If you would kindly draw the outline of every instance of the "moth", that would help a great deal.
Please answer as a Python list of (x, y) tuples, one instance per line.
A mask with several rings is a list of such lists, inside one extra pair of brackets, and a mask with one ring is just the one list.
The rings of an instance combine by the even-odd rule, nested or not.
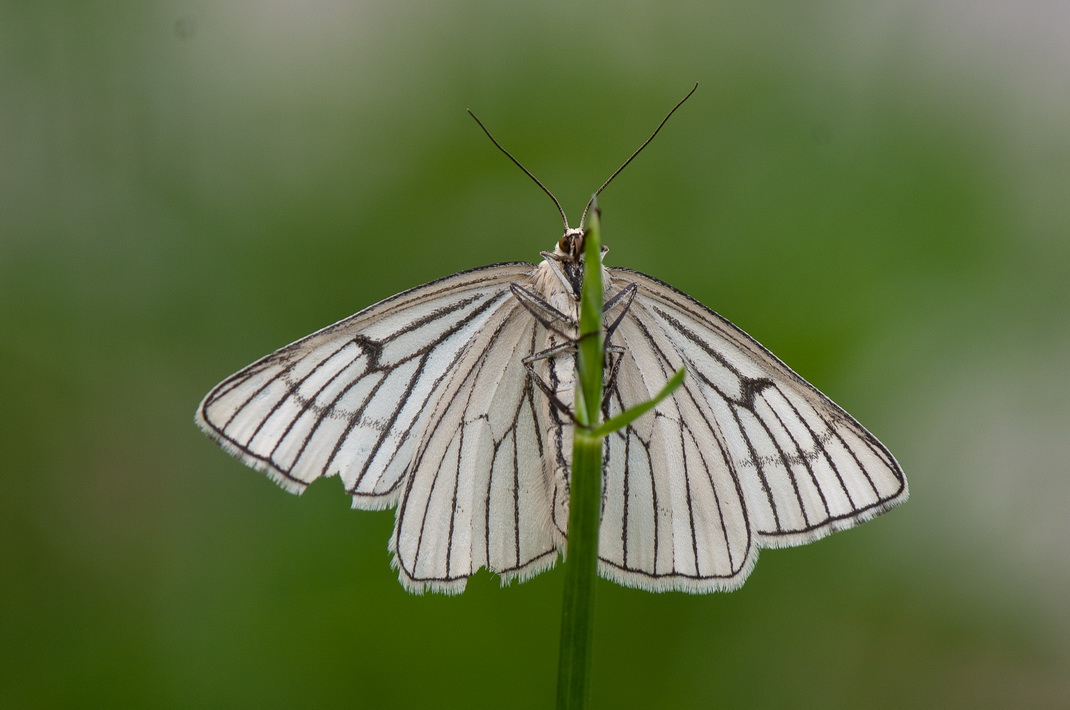
[(654, 591), (712, 592), (739, 588), (753, 568), (760, 548), (801, 545), (863, 522), (907, 500), (906, 477), (890, 452), (856, 420), (732, 323), (672, 286), (637, 271), (584, 262), (582, 228), (571, 229), (558, 203), (566, 231), (540, 263), (500, 263), (457, 273), (397, 294), (264, 357), (215, 386), (197, 408), (196, 423), (225, 450), (294, 494), (318, 479), (339, 475), (356, 509), (398, 508), (389, 547), (402, 584), (411, 591), (463, 592), (467, 578), (483, 567), (508, 580), (523, 580), (554, 565), (567, 540), (576, 328), (583, 269), (602, 268), (606, 354), (603, 412), (606, 419), (655, 396), (675, 370), (686, 370), (684, 384), (653, 410), (605, 439), (599, 550), (599, 574), (622, 584)]

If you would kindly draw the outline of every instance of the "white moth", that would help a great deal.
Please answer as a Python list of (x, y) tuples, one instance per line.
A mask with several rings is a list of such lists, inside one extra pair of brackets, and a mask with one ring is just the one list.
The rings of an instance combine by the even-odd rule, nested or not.
[[(410, 591), (463, 592), (467, 578), (483, 566), (506, 581), (527, 578), (552, 566), (566, 546), (572, 421), (564, 409), (573, 402), (576, 324), (583, 269), (582, 230), (567, 228), (564, 236), (540, 264), (502, 263), (454, 274), (393, 296), (262, 358), (213, 388), (197, 409), (197, 424), (230, 453), (295, 494), (319, 478), (339, 475), (356, 509), (398, 508), (389, 546), (402, 583)], [(675, 288), (640, 272), (597, 265), (603, 270), (607, 359), (603, 413), (607, 418), (654, 397), (676, 369), (686, 368), (684, 384), (652, 411), (605, 439), (599, 574), (626, 585), (654, 591), (711, 592), (739, 588), (754, 566), (759, 548), (801, 545), (865, 521), (907, 500), (906, 477), (889, 451), (858, 422), (736, 326)]]

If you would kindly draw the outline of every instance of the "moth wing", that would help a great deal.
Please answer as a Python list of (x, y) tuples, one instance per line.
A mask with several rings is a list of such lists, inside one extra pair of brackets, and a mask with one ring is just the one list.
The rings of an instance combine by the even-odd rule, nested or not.
[(608, 417), (654, 396), (677, 368), (686, 367), (686, 380), (673, 396), (625, 429), (607, 437), (605, 496), (600, 547), (603, 575), (640, 588), (697, 592), (734, 589), (742, 585), (756, 560), (758, 548), (800, 545), (867, 520), (905, 501), (908, 494), (905, 475), (888, 450), (859, 423), (739, 328), (688, 296), (651, 277), (624, 269), (610, 269), (614, 290), (634, 282), (638, 293), (610, 341), (622, 347), (618, 373), (608, 389)]
[(196, 419), (199, 426), (233, 456), (267, 475), (289, 492), (301, 493), (311, 481), (339, 474), (356, 507), (376, 509), (395, 504), (421, 438), (429, 405), (443, 389), (452, 369), (469, 355), (476, 333), (503, 308), (512, 308), (508, 283), (529, 278), (533, 265), (525, 263), (504, 263), (458, 273), (400, 293), (278, 350), (236, 373), (212, 389), (198, 407)]

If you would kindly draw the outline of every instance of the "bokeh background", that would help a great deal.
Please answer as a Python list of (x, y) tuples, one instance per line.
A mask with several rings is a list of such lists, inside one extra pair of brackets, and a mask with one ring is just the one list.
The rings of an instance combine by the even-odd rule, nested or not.
[(0, 640), (0, 707), (549, 707), (554, 693), (562, 569), (507, 588), (483, 571), (460, 598), (406, 595), (385, 551), (394, 514), (354, 511), (333, 478), (294, 498), (225, 455), (192, 425), (194, 406), (214, 383), (269, 351), (393, 293), (457, 270), (498, 261), (535, 259), (561, 235), (551, 203), (486, 140), (464, 110), (471, 107), (577, 217), (588, 196), (697, 80), (701, 89), (601, 199), (609, 264), (639, 269), (674, 284), (735, 321), (853, 413), (896, 453), (911, 479), (911, 502), (877, 521), (802, 549), (767, 551), (742, 591), (713, 596), (655, 595), (599, 582), (593, 693), (595, 707), (1070, 707), (1070, 81), (1070, 5), (1056, 0), (536, 3), (370, 1), (0, 3)]

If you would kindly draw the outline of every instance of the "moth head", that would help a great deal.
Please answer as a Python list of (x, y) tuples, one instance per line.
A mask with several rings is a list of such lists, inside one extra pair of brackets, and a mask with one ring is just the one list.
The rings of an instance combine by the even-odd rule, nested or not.
[(568, 228), (558, 242), (556, 249), (556, 254), (566, 260), (576, 263), (582, 262), (584, 248), (584, 233), (583, 229)]
[[(585, 233), (583, 229), (579, 229), (569, 228), (559, 240), (554, 254), (561, 259), (577, 263), (582, 263), (584, 259), (585, 237)], [(608, 251), (608, 247), (601, 245), (601, 257), (603, 258)]]

